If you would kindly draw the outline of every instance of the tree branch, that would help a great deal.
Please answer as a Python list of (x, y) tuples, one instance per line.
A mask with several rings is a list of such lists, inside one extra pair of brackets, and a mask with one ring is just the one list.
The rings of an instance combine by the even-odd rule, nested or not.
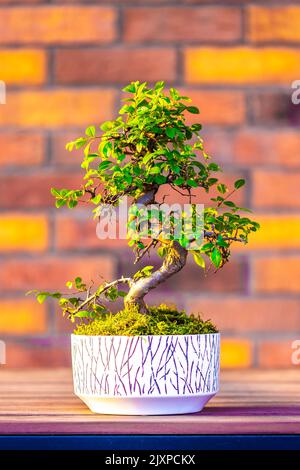
[[(204, 231), (204, 237), (207, 238), (216, 238), (217, 236), (218, 235), (214, 232)], [(234, 237), (223, 237), (223, 240), (228, 240), (241, 242), (245, 243), (245, 240), (240, 238)], [(195, 241), (196, 241), (196, 239), (192, 240)]]
[(134, 262), (134, 264), (137, 264), (151, 248), (152, 246), (154, 247), (158, 242), (158, 240), (154, 239), (152, 239), (148, 244), (136, 258)]
[(126, 278), (122, 277), (122, 278), (116, 280), (112, 282), (105, 285), (102, 290), (98, 291), (86, 298), (86, 300), (82, 302), (82, 303), (73, 313), (73, 315), (79, 312), (81, 309), (92, 301), (98, 298), (102, 294), (112, 287), (113, 287), (120, 283), (127, 283), (130, 285), (131, 281), (132, 283), (132, 278)]

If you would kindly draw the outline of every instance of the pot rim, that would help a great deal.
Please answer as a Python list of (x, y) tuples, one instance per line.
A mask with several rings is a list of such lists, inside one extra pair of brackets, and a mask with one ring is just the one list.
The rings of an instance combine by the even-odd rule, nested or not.
[(221, 332), (217, 332), (213, 333), (205, 333), (193, 334), (171, 335), (82, 335), (71, 333), (71, 338), (124, 338), (147, 338), (151, 337), (154, 338), (154, 337), (158, 338), (169, 337), (187, 337), (208, 336), (221, 336)]

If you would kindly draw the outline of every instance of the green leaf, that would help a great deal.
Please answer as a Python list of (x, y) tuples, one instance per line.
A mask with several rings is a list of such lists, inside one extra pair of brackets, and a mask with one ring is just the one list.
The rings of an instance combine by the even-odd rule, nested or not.
[(148, 277), (150, 276), (152, 271), (154, 267), (152, 266), (147, 266), (145, 267), (136, 273), (134, 274), (133, 279), (136, 280), (137, 280), (144, 277)]
[(51, 296), (51, 297), (56, 299), (60, 299), (62, 294), (58, 292), (54, 292), (56, 293), (52, 293)]
[(84, 310), (82, 310), (80, 311), (75, 314), (74, 313), (74, 317), (83, 318), (89, 318), (94, 316), (93, 312), (91, 312)]
[(155, 166), (153, 167), (149, 170), (150, 175), (151, 174), (159, 174), (161, 170), (160, 171), (160, 167), (156, 166)]
[(126, 297), (127, 296), (127, 292), (125, 291), (123, 291), (119, 290), (118, 292), (118, 296), (121, 297)]
[(102, 196), (103, 195), (99, 194), (97, 195), (91, 199), (91, 202), (96, 205), (97, 205), (101, 202), (102, 198)]
[(225, 241), (224, 240), (222, 236), (220, 235), (218, 235), (217, 241), (217, 245), (223, 247), (227, 247), (229, 246), (227, 242)]
[(195, 181), (191, 179), (188, 179), (187, 181), (187, 185), (191, 187), (198, 187), (198, 183)]
[(194, 261), (195, 261), (197, 265), (198, 265), (204, 269), (205, 267), (205, 261), (201, 255), (197, 252), (193, 252)]
[(84, 286), (83, 281), (82, 283), (82, 278), (80, 277), (76, 277), (75, 280), (75, 285), (77, 289), (79, 289)]
[(239, 210), (244, 212), (251, 213), (253, 212), (251, 209), (242, 207), (239, 207)]
[(68, 150), (70, 152), (73, 150), (75, 143), (76, 142), (70, 141), (72, 142), (68, 142), (65, 147), (67, 151)]
[(212, 162), (213, 163), (209, 163), (207, 167), (209, 171), (213, 171), (215, 172), (220, 170), (219, 164), (218, 166), (217, 164)]
[(137, 152), (141, 153), (140, 152), (142, 151), (143, 147), (143, 143), (141, 142), (140, 142), (136, 144), (136, 148)]
[(155, 177), (155, 182), (160, 185), (166, 183), (167, 179), (164, 175), (158, 175), (156, 176)]
[(45, 292), (42, 292), (38, 294), (36, 298), (37, 298), (37, 300), (41, 305), (47, 298), (48, 296), (49, 298), (49, 293)]
[(175, 128), (167, 127), (166, 130), (166, 134), (169, 138), (173, 139), (174, 138), (176, 134), (176, 130)]
[(151, 153), (149, 153), (145, 155), (143, 159), (143, 163), (146, 164), (153, 158), (153, 154)]
[(77, 206), (78, 205), (78, 201), (73, 199), (72, 199), (68, 201), (68, 207), (71, 209)]
[(211, 256), (211, 260), (212, 262), (215, 266), (217, 269), (220, 265), (222, 260), (222, 256), (219, 250), (215, 247), (212, 251)]
[(119, 154), (117, 158), (118, 162), (122, 162), (126, 157), (126, 155), (124, 154)]
[(114, 163), (108, 160), (103, 160), (105, 161), (102, 161), (98, 167), (98, 171), (102, 171), (106, 169), (112, 164)]
[(177, 179), (173, 181), (173, 185), (174, 184), (178, 186), (182, 185), (184, 183), (185, 179), (182, 177), (178, 177)]
[(187, 109), (186, 110), (191, 113), (194, 114), (199, 114), (199, 109), (197, 107), (193, 106), (189, 106), (185, 108)]
[(85, 132), (87, 136), (91, 137), (95, 137), (96, 133), (96, 129), (95, 126), (89, 126), (86, 130)]
[(157, 250), (158, 257), (159, 255), (162, 259), (166, 254), (167, 252), (167, 248), (162, 246), (163, 247), (159, 247)]
[(157, 90), (161, 91), (164, 87), (165, 84), (164, 81), (158, 81), (155, 85), (155, 90)]
[(231, 201), (225, 201), (224, 204), (225, 205), (229, 207), (236, 207), (235, 203)]
[(136, 89), (135, 83), (132, 82), (132, 83), (123, 88), (123, 90), (124, 92), (135, 93)]
[(201, 247), (201, 251), (206, 252), (210, 251), (213, 246), (214, 246), (213, 243), (209, 242), (205, 244)]
[(173, 100), (177, 101), (179, 98), (179, 96), (178, 91), (174, 88), (170, 88), (170, 96), (171, 96)]
[(103, 145), (102, 150), (102, 152), (105, 157), (109, 157), (111, 153), (112, 149), (112, 144), (111, 142), (107, 142)]
[(61, 195), (60, 191), (59, 190), (55, 188), (51, 188), (51, 194), (56, 197), (60, 197)]
[(225, 184), (219, 184), (217, 185), (217, 189), (221, 194), (225, 194), (227, 190), (227, 188)]
[(238, 189), (245, 185), (245, 180), (243, 179), (239, 179), (235, 181), (234, 185), (235, 189)]
[(100, 127), (100, 129), (104, 131), (105, 132), (106, 132), (112, 129), (113, 125), (111, 121), (107, 121), (103, 123)]
[(56, 208), (59, 208), (65, 205), (68, 202), (64, 199), (60, 199), (56, 200), (55, 204)]
[(124, 175), (123, 177), (125, 181), (129, 184), (131, 184), (133, 179), (131, 175)]
[(196, 123), (191, 126), (191, 130), (194, 132), (200, 131), (202, 129), (202, 125), (198, 123)]
[(135, 108), (133, 106), (125, 105), (119, 110), (119, 114), (123, 115), (124, 114), (128, 114), (133, 112)]
[(60, 298), (59, 303), (59, 305), (63, 307), (64, 306), (68, 304), (69, 303), (69, 299), (67, 298)]
[(76, 138), (75, 145), (76, 149), (80, 149), (82, 147), (87, 143), (87, 139), (82, 137), (77, 139)]
[(111, 287), (110, 289), (105, 292), (105, 296), (112, 301), (115, 301), (117, 299), (118, 295), (118, 289), (114, 287)]

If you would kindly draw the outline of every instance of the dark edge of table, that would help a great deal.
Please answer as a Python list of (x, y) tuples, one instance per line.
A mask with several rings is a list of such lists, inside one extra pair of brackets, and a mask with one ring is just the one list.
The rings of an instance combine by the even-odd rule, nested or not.
[(206, 435), (90, 435), (0, 435), (0, 451), (7, 450), (105, 450), (109, 451), (128, 450), (164, 450), (234, 450), (300, 450), (300, 434), (278, 434), (274, 435), (268, 434), (252, 434)]

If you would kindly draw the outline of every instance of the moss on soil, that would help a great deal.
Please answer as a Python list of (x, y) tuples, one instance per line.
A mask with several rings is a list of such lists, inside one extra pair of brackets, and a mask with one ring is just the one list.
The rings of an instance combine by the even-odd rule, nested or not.
[(176, 335), (216, 333), (218, 329), (209, 321), (204, 321), (198, 316), (187, 316), (184, 311), (177, 311), (175, 307), (169, 307), (163, 304), (156, 307), (149, 307), (149, 315), (140, 314), (136, 309), (127, 310), (125, 309), (115, 314), (110, 313), (105, 315), (100, 319), (95, 320), (88, 324), (82, 324), (76, 327), (74, 334), (81, 335), (89, 335), (94, 336), (98, 335), (115, 336), (161, 335)]

